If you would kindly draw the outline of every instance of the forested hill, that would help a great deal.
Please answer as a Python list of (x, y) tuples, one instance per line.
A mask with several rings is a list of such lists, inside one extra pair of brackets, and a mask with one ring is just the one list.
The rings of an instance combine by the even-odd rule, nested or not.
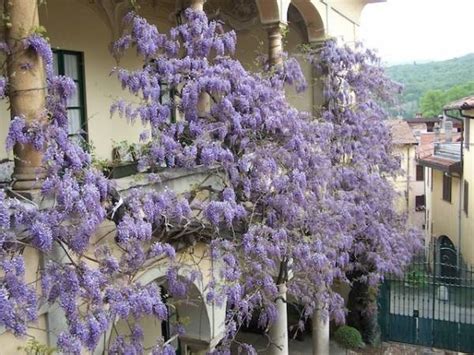
[(392, 113), (396, 113), (406, 117), (414, 116), (418, 112), (423, 112), (424, 116), (432, 116), (448, 100), (457, 99), (463, 96), (474, 94), (474, 53), (465, 56), (444, 61), (416, 64), (418, 63), (391, 66), (387, 68), (388, 75), (394, 80), (404, 85), (404, 89), (399, 108), (392, 110)]

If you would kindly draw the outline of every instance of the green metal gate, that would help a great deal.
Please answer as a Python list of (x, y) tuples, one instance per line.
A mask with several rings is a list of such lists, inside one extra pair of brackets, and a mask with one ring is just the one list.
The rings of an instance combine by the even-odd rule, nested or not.
[(470, 353), (474, 353), (474, 268), (458, 268), (446, 259), (440, 258), (445, 263), (415, 262), (402, 277), (389, 276), (381, 286), (379, 298), (379, 320), (384, 340), (406, 343)]

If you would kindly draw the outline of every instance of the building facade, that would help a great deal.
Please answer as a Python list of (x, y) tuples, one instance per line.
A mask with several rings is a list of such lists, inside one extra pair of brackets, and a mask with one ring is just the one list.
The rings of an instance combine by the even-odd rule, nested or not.
[(399, 194), (397, 205), (399, 210), (405, 212), (408, 216), (408, 220), (411, 225), (421, 230), (425, 223), (424, 218), (425, 214), (424, 207), (424, 172), (416, 162), (416, 158), (419, 142), (409, 124), (404, 120), (388, 120), (387, 123), (391, 132), (394, 148), (394, 154), (400, 158), (400, 174), (395, 178), (394, 183), (396, 189)]
[(434, 141), (434, 153), (420, 157), (419, 164), (425, 166), (427, 206), (426, 215), (426, 227), (427, 245), (430, 241), (440, 262), (459, 267), (474, 265), (474, 248), (473, 221), (472, 214), (469, 208), (474, 202), (469, 188), (474, 181), (474, 163), (472, 153), (471, 137), (473, 133), (471, 121), (474, 114), (474, 103), (473, 98), (466, 98), (445, 106), (445, 113), (462, 123), (462, 129), (459, 135), (438, 133), (438, 137)]
[[(115, 77), (108, 74), (117, 64), (109, 51), (111, 43), (120, 36), (122, 18), (130, 9), (130, 0), (49, 0), (43, 4), (36, 0), (28, 0), (23, 4), (39, 27), (46, 28), (54, 53), (54, 69), (56, 73), (71, 76), (78, 87), (77, 96), (69, 103), (70, 136), (82, 136), (87, 141), (94, 156), (100, 160), (112, 160), (113, 148), (123, 141), (129, 144), (138, 142), (142, 128), (137, 122), (134, 126), (117, 117), (110, 117), (110, 106), (115, 99), (122, 97), (132, 100), (121, 88)], [(319, 44), (327, 38), (334, 37), (350, 43), (356, 41), (361, 11), (366, 4), (381, 0), (237, 0), (191, 0), (144, 0), (139, 2), (141, 14), (157, 26), (160, 32), (166, 32), (175, 25), (179, 11), (189, 6), (205, 10), (210, 18), (219, 19), (225, 22), (227, 27), (236, 31), (238, 40), (236, 56), (248, 69), (256, 67), (255, 58), (268, 52), (270, 61), (277, 60), (282, 49), (297, 55), (301, 44)], [(183, 353), (204, 353), (215, 346), (222, 337), (224, 309), (211, 307), (204, 302), (198, 305), (183, 305), (178, 311), (191, 317), (181, 344)], [(116, 181), (120, 191), (124, 194), (133, 187), (160, 189), (167, 187), (178, 193), (186, 193), (192, 187), (208, 177), (200, 171), (177, 171), (162, 173), (160, 184), (148, 185), (135, 179), (125, 178)], [(41, 343), (54, 346), (57, 335), (65, 323), (64, 317), (55, 307), (45, 307), (41, 312), (37, 324), (28, 332)], [(16, 157), (13, 187), (23, 191), (34, 188), (35, 177), (31, 174), (41, 161), (29, 151), (21, 151), (22, 156)], [(288, 100), (300, 109), (311, 112), (317, 107), (321, 93), (317, 85), (311, 85), (309, 90), (301, 94), (288, 90)], [(194, 257), (201, 259), (200, 271), (205, 274), (213, 271), (206, 259), (207, 244), (197, 244), (191, 250), (186, 248), (179, 251), (184, 262), (189, 261), (188, 271), (192, 271)], [(12, 354), (26, 341), (0, 330), (1, 353)], [(26, 250), (28, 262), (27, 278), (34, 280), (42, 262), (35, 250)], [(7, 103), (1, 103), (0, 140), (5, 140), (11, 115)], [(157, 267), (140, 276), (142, 283), (159, 282), (163, 277), (163, 270)], [(156, 339), (164, 330), (161, 324), (150, 323), (145, 325), (146, 335)], [(129, 69), (140, 68), (142, 62), (130, 55), (122, 58), (120, 65)], [(311, 84), (314, 80), (310, 65), (302, 63), (304, 73)], [(192, 290), (203, 300), (205, 279)], [(13, 161), (13, 156), (1, 147), (0, 159)], [(102, 232), (115, 228), (112, 224), (103, 226)], [(97, 349), (98, 354), (104, 349)]]

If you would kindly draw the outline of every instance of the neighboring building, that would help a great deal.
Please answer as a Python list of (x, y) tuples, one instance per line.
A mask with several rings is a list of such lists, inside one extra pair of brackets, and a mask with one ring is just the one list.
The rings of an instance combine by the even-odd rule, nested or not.
[(416, 163), (416, 155), (418, 142), (408, 123), (404, 120), (387, 120), (391, 132), (395, 155), (400, 156), (400, 161), (402, 173), (395, 180), (395, 186), (400, 195), (398, 202), (398, 207), (401, 211), (405, 211), (408, 215), (409, 223), (414, 226), (422, 229), (424, 225), (424, 171)]
[[(70, 131), (71, 136), (82, 136), (95, 147), (94, 154), (101, 159), (112, 159), (113, 142), (126, 141), (130, 143), (137, 142), (142, 128), (138, 123), (133, 126), (118, 117), (110, 118), (109, 110), (114, 99), (128, 95), (122, 89), (117, 79), (108, 74), (116, 64), (108, 49), (111, 42), (120, 35), (122, 18), (129, 10), (130, 0), (49, 0), (45, 2), (29, 0), (23, 4), (30, 4), (29, 8), (41, 26), (45, 27), (55, 52), (55, 69), (57, 73), (72, 76), (78, 87), (78, 95), (69, 107)], [(285, 50), (295, 54), (301, 44), (319, 44), (327, 38), (334, 37), (353, 43), (357, 38), (360, 14), (365, 4), (382, 0), (322, 1), (316, 0), (193, 0), (138, 0), (141, 6), (140, 12), (164, 33), (176, 24), (176, 13), (190, 4), (205, 3), (205, 10), (227, 24), (227, 28), (236, 30), (238, 38), (236, 58), (251, 69), (258, 54), (269, 52), (271, 58), (275, 49), (282, 48), (282, 24), (288, 27)], [(224, 309), (200, 303), (192, 309), (184, 303), (178, 311), (190, 317), (186, 338), (180, 339), (183, 353), (203, 353), (212, 348), (222, 338)], [(124, 194), (132, 187), (141, 187), (159, 190), (168, 187), (179, 193), (187, 193), (189, 189), (207, 179), (207, 174), (201, 171), (166, 171), (161, 174), (161, 183), (150, 184), (130, 178), (117, 180), (118, 190)], [(44, 307), (41, 311), (36, 328), (28, 332), (41, 343), (54, 346), (56, 335), (64, 324), (64, 318), (57, 309)], [(289, 101), (299, 108), (311, 112), (317, 104), (321, 94), (315, 86), (302, 94), (288, 93)], [(24, 341), (0, 330), (1, 353), (13, 354)], [(29, 249), (24, 253), (28, 259), (27, 278), (34, 280), (41, 261), (35, 251)], [(0, 141), (5, 141), (10, 115), (6, 102), (0, 104)], [(155, 268), (140, 276), (142, 283), (161, 282), (163, 278), (163, 269)], [(141, 68), (140, 60), (131, 55), (122, 59), (121, 65), (127, 68)], [(161, 325), (149, 323), (145, 328), (147, 337), (155, 338), (161, 334)], [(23, 181), (22, 191), (35, 176), (15, 173), (16, 181)], [(203, 243), (196, 246), (193, 251), (195, 256), (205, 255), (208, 246)], [(302, 64), (309, 83), (312, 82), (312, 70), (308, 64)], [(204, 281), (192, 290), (204, 299), (203, 292), (205, 285)], [(32, 162), (30, 152), (26, 152), (16, 162), (18, 169), (18, 161)], [(0, 160), (13, 157), (2, 148), (0, 152)], [(210, 268), (206, 258), (202, 256), (203, 264), (198, 266), (205, 271)], [(113, 230), (114, 225), (106, 225), (104, 231)], [(410, 147), (409, 162), (414, 153)], [(180, 253), (187, 254), (188, 250), (183, 248)], [(34, 187), (32, 182), (29, 189)]]
[[(425, 150), (424, 155), (420, 157), (418, 162), (426, 168), (426, 200), (427, 204), (426, 217), (426, 236), (431, 245), (436, 247), (436, 255), (442, 263), (459, 266), (465, 264), (474, 266), (474, 219), (469, 207), (474, 205), (474, 200), (468, 186), (474, 186), (474, 157), (470, 143), (470, 139), (474, 134), (472, 127), (471, 120), (474, 116), (474, 96), (451, 103), (445, 107), (446, 115), (457, 117), (462, 124), (462, 130), (460, 135), (449, 134), (449, 124), (445, 135), (435, 134), (434, 151), (429, 155)], [(453, 116), (454, 112), (458, 116)]]
[[(410, 118), (404, 119), (409, 125), (412, 130), (416, 136), (420, 134), (430, 132), (434, 132), (435, 126), (441, 124), (443, 120), (443, 116), (442, 115), (438, 117), (427, 118), (420, 116), (414, 118)], [(462, 127), (462, 123), (458, 121), (453, 121), (453, 127), (455, 131), (459, 132)]]

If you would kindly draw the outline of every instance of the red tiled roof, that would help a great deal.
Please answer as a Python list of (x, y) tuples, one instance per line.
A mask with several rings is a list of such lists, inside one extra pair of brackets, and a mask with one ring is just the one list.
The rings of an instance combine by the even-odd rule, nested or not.
[(393, 144), (399, 145), (408, 144), (416, 144), (418, 143), (410, 127), (406, 121), (397, 119), (398, 120), (388, 120), (386, 121), (390, 128), (392, 139)]
[(430, 167), (439, 170), (449, 172), (460, 172), (461, 168), (461, 162), (447, 159), (432, 155), (417, 160), (419, 165)]
[(446, 110), (452, 110), (456, 109), (465, 110), (474, 109), (474, 96), (469, 96), (456, 101), (452, 102), (448, 104), (443, 108)]

